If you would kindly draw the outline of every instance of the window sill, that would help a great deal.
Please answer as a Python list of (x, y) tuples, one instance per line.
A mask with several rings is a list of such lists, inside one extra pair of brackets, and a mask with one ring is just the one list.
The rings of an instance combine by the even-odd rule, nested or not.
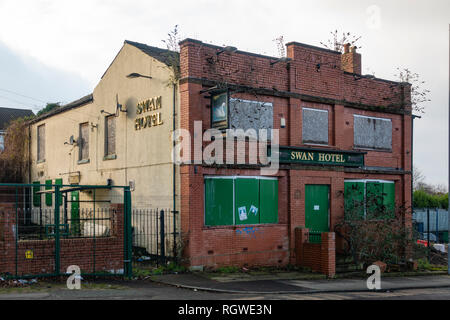
[(328, 144), (313, 143), (307, 142), (303, 142), (303, 145), (308, 146), (314, 146), (319, 147), (332, 148), (336, 146), (331, 146)]
[(110, 160), (114, 160), (117, 159), (117, 155), (115, 154), (110, 155), (104, 156), (103, 160), (106, 161)]
[(90, 159), (82, 159), (84, 160), (80, 160), (76, 163), (79, 165), (83, 164), (87, 164), (90, 163)]
[(45, 158), (44, 160), (37, 160), (37, 162), (35, 163), (40, 164), (45, 162)]
[(233, 230), (245, 228), (249, 228), (260, 227), (258, 228), (267, 227), (286, 226), (288, 225), (284, 223), (268, 223), (266, 224), (250, 224), (234, 225), (214, 226), (206, 226), (204, 225), (202, 229), (204, 230), (223, 229), (228, 229)]
[(378, 152), (389, 153), (393, 153), (393, 150), (391, 149), (379, 149), (369, 148), (357, 147), (353, 147), (353, 150), (356, 151), (365, 151)]

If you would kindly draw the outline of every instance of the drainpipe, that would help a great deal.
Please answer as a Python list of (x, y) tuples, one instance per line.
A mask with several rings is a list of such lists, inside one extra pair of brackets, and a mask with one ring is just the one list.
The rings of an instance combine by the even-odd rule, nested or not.
[(413, 157), (414, 151), (413, 153), (414, 147), (414, 119), (417, 118), (421, 119), (421, 116), (413, 115), (412, 113), (411, 122), (411, 206), (413, 209), (413, 194), (414, 190), (413, 186), (414, 180), (413, 173), (414, 175)]
[(28, 183), (32, 183), (31, 174), (31, 168), (32, 164), (31, 155), (31, 124), (29, 124), (28, 127), (28, 139), (29, 137), (28, 144)]
[[(175, 239), (176, 235), (176, 164), (174, 160), (173, 162), (173, 213), (174, 235), (174, 258), (176, 258), (176, 243)], [(175, 120), (176, 112), (176, 98), (177, 86), (175, 82), (173, 85), (173, 134), (175, 133), (176, 127), (176, 118)], [(172, 152), (174, 152), (175, 148), (175, 141), (172, 136), (173, 143), (173, 147)]]

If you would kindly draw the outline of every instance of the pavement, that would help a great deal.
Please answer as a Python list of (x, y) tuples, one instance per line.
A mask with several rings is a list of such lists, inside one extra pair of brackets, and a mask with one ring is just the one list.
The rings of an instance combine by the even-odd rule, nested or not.
[[(287, 294), (291, 293), (300, 294), (307, 294), (341, 292), (363, 292), (374, 291), (367, 288), (367, 278), (349, 279), (305, 279), (299, 276), (290, 278), (281, 278), (278, 276), (249, 276), (244, 279), (239, 276), (235, 277), (231, 276), (225, 277), (221, 276), (215, 277), (201, 273), (188, 273), (184, 274), (172, 274), (152, 276), (151, 280), (157, 283), (187, 289), (220, 293), (241, 294)], [(442, 275), (390, 277), (387, 275), (381, 276), (381, 291), (438, 288), (450, 288), (450, 275)]]

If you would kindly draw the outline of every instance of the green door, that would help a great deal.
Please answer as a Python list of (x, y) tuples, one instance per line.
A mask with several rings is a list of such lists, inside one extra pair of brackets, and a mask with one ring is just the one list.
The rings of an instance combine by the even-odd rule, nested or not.
[(329, 232), (329, 185), (305, 185), (305, 227), (310, 230), (310, 234), (314, 233)]
[(70, 224), (70, 233), (73, 235), (80, 235), (80, 222), (79, 201), (79, 191), (73, 191), (70, 196), (71, 210), (71, 214), (70, 221), (69, 226)]

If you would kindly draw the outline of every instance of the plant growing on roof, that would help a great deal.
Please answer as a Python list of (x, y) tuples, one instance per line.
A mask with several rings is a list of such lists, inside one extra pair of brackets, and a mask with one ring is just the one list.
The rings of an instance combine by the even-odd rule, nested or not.
[(178, 82), (181, 76), (180, 71), (180, 61), (179, 54), (180, 50), (179, 43), (181, 41), (179, 33), (178, 25), (175, 25), (173, 29), (168, 33), (168, 38), (162, 41), (166, 46), (168, 51), (166, 52), (167, 63), (172, 72), (169, 82), (169, 86), (175, 86)]
[(407, 68), (402, 68), (398, 67), (395, 75), (397, 79), (401, 82), (405, 82), (411, 84), (411, 104), (412, 110), (421, 113), (425, 113), (425, 108), (423, 104), (432, 100), (428, 98), (431, 91), (423, 87), (426, 81), (421, 80), (419, 74), (416, 73)]
[(355, 46), (358, 50), (362, 47), (361, 46), (357, 46), (357, 42), (361, 39), (361, 36), (357, 36), (352, 34), (349, 32), (342, 32), (342, 34), (337, 30), (330, 32), (331, 36), (332, 37), (325, 42), (320, 42), (323, 46), (331, 50), (337, 51), (343, 53), (344, 51), (344, 45), (349, 43), (351, 46)]

